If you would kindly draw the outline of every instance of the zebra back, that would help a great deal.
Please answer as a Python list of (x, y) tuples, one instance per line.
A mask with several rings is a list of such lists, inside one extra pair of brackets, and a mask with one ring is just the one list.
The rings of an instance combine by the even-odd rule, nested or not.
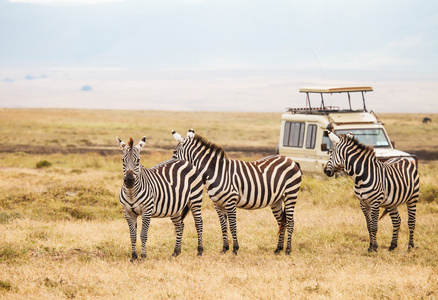
[(191, 138), (187, 137), (176, 146), (173, 157), (190, 161), (200, 172), (209, 195), (212, 200), (221, 202), (226, 201), (232, 197), (238, 198), (237, 206), (248, 209), (254, 209), (264, 207), (272, 204), (282, 198), (284, 194), (297, 194), (301, 183), (301, 172), (293, 160), (284, 156), (274, 155), (255, 161), (248, 162), (239, 160), (234, 160), (228, 159), (223, 148), (198, 135), (195, 135)]

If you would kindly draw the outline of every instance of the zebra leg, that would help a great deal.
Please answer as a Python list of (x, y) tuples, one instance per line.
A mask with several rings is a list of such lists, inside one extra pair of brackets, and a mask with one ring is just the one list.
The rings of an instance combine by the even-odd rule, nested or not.
[(142, 243), (141, 258), (143, 259), (147, 257), (146, 250), (146, 244), (148, 235), (148, 231), (151, 219), (151, 212), (144, 211), (142, 215), (142, 227), (140, 235), (141, 243)]
[(131, 245), (132, 254), (131, 258), (131, 262), (135, 261), (138, 257), (136, 249), (137, 229), (137, 216), (126, 212), (125, 208), (123, 208), (125, 218), (128, 224), (130, 233)]
[(221, 226), (223, 241), (223, 248), (222, 253), (224, 253), (224, 254), (229, 250), (228, 233), (227, 218), (227, 214), (225, 210), (221, 207), (214, 203), (215, 208), (217, 213), (218, 214)]
[(227, 207), (227, 212), (229, 224), (230, 229), (233, 240), (233, 254), (237, 255), (237, 252), (239, 248), (239, 246), (237, 238), (237, 233), (236, 214), (236, 206), (234, 201), (231, 201), (232, 204)]
[(398, 212), (397, 207), (394, 208), (389, 210), (389, 213), (392, 221), (393, 229), (393, 235), (392, 239), (391, 244), (388, 250), (391, 251), (393, 251), (397, 246), (398, 242), (398, 238), (401, 220), (401, 219)]
[(417, 196), (414, 200), (407, 203), (408, 215), (409, 238), (408, 251), (413, 248), (414, 248), (414, 234), (416, 219), (416, 204), (418, 200)]
[(289, 199), (285, 199), (285, 203), (284, 212), (286, 216), (286, 223), (288, 235), (288, 238), (285, 253), (286, 255), (290, 255), (291, 249), (292, 236), (294, 229), (294, 210), (297, 198), (297, 194), (293, 194)]
[(176, 235), (176, 239), (175, 248), (173, 254), (171, 255), (175, 257), (181, 254), (181, 246), (183, 233), (184, 225), (183, 221), (181, 219), (181, 214), (179, 214), (171, 218), (172, 222), (174, 223)]
[(372, 239), (371, 226), (370, 207), (369, 205), (361, 200), (360, 202), (361, 208), (364, 214), (366, 220), (367, 228), (369, 235), (370, 241), (370, 245), (368, 249), (369, 253), (373, 251), (372, 242), (371, 244)]
[(282, 208), (282, 201), (279, 201), (270, 207), (277, 221), (278, 226), (279, 226), (277, 247), (274, 253), (278, 254), (283, 250), (284, 244), (284, 237), (286, 225), (286, 216)]
[[(194, 218), (196, 230), (197, 230), (198, 242), (198, 249), (197, 247), (198, 252), (197, 254), (198, 256), (202, 256), (203, 250), (203, 222), (201, 214), (201, 207), (200, 203), (193, 204), (193, 201), (190, 207)], [(201, 200), (202, 202), (202, 197)]]
[(377, 242), (376, 235), (377, 237), (378, 223), (380, 201), (377, 201), (372, 204), (370, 214), (370, 248), (367, 250), (370, 252), (377, 252), (378, 245)]

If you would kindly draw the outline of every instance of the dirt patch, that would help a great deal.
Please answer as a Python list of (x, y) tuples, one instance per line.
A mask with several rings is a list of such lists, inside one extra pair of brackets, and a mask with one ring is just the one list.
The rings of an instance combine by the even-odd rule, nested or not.
[[(15, 153), (20, 152), (30, 154), (49, 154), (60, 153), (64, 154), (81, 153), (96, 153), (103, 156), (114, 155), (120, 153), (120, 149), (116, 147), (107, 145), (93, 146), (79, 147), (71, 146), (72, 147), (53, 146), (20, 145), (0, 145), (0, 153)], [(268, 155), (275, 154), (275, 149), (271, 149), (267, 147), (226, 147), (226, 153), (234, 157), (235, 157), (241, 154), (254, 154), (266, 156)], [(174, 149), (172, 147), (154, 148), (150, 147), (143, 152), (170, 152)]]
[[(67, 147), (57, 146), (16, 145), (0, 145), (0, 153), (14, 153), (21, 152), (31, 154), (49, 154), (60, 153), (64, 154), (77, 153), (96, 153), (103, 156), (120, 154), (120, 150), (112, 145), (87, 146), (81, 147), (71, 146)], [(249, 147), (223, 146), (226, 152), (230, 158), (235, 158), (243, 156), (258, 156), (262, 157), (274, 154), (276, 153), (275, 149), (271, 149), (271, 147)], [(410, 151), (408, 150), (407, 152), (417, 156), (421, 160), (438, 160), (438, 150), (416, 150)], [(165, 147), (161, 148), (150, 148), (144, 151), (146, 152), (169, 152), (173, 150), (173, 147)]]
[(415, 150), (411, 151), (407, 150), (409, 151), (404, 151), (410, 153), (417, 156), (420, 160), (424, 160), (428, 161), (433, 160), (438, 160), (438, 150)]

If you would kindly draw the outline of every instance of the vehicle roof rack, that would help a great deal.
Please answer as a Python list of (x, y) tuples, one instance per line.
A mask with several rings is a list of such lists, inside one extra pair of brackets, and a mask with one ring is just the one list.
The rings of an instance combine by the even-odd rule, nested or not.
[(340, 111), (340, 109), (338, 106), (324, 106), (326, 107), (322, 107), (318, 108), (319, 107), (314, 108), (310, 107), (304, 108), (287, 108), (287, 111), (293, 113), (307, 113), (311, 114), (312, 112), (315, 113), (335, 112)]
[[(300, 88), (300, 93), (306, 93), (306, 108), (302, 110), (298, 109), (288, 109), (289, 112), (296, 113), (325, 113), (337, 111), (340, 112), (350, 112), (355, 111), (352, 109), (351, 102), (350, 93), (359, 92), (362, 94), (363, 110), (358, 110), (361, 111), (367, 112), (365, 101), (364, 93), (369, 91), (373, 91), (373, 87), (334, 87), (332, 88)], [(349, 109), (345, 109), (341, 110), (337, 108), (325, 105), (324, 100), (323, 94), (331, 94), (334, 93), (346, 93), (348, 96)], [(321, 101), (320, 108), (312, 108), (310, 101), (310, 93), (316, 93), (321, 95)]]
[(304, 93), (334, 93), (353, 92), (362, 92), (373, 91), (373, 87), (336, 87), (334, 88), (300, 88), (299, 92)]

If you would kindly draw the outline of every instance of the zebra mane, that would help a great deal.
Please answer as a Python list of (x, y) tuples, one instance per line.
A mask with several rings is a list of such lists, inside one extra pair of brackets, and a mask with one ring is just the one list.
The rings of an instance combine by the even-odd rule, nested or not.
[(345, 141), (348, 144), (352, 143), (354, 145), (359, 149), (364, 152), (366, 153), (370, 153), (371, 155), (375, 156), (375, 152), (374, 147), (362, 143), (356, 138), (352, 136), (344, 134), (340, 134), (339, 137)]
[(130, 137), (130, 139), (128, 143), (129, 147), (132, 148), (133, 146), (133, 144), (134, 142), (132, 137)]
[(227, 158), (226, 154), (223, 148), (220, 146), (216, 144), (197, 134), (195, 134), (194, 140), (204, 146), (210, 149), (218, 154), (224, 156), (222, 157)]

